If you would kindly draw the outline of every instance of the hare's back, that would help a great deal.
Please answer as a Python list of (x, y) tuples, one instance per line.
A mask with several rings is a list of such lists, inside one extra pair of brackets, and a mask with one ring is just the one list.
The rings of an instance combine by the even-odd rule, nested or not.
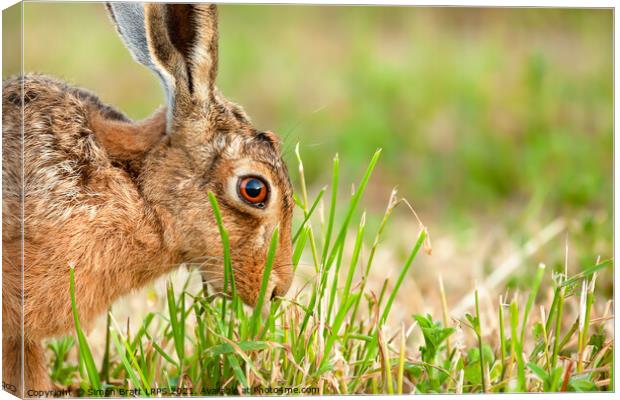
[[(53, 225), (68, 219), (95, 213), (98, 207), (108, 204), (115, 194), (127, 187), (131, 188), (131, 182), (126, 173), (111, 161), (91, 130), (90, 117), (95, 112), (112, 119), (127, 120), (123, 114), (101, 103), (99, 99), (88, 91), (68, 85), (52, 78), (36, 75), (28, 75), (23, 78), (16, 78), (3, 83), (3, 144), (9, 152), (21, 153), (19, 123), (21, 117), (21, 87), (23, 81), (23, 160), (24, 200), (26, 224), (31, 223), (30, 229), (40, 224)], [(16, 188), (20, 187), (21, 168), (18, 157), (11, 157), (15, 160), (3, 166), (3, 184)], [(20, 201), (19, 190), (10, 195), (12, 202)]]

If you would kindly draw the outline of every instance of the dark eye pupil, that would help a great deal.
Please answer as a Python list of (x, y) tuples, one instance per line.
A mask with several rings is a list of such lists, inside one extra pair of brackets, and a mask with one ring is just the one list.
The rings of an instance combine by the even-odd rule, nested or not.
[(255, 198), (259, 197), (263, 188), (263, 183), (256, 179), (251, 179), (245, 184), (245, 189), (247, 196), (251, 198)]

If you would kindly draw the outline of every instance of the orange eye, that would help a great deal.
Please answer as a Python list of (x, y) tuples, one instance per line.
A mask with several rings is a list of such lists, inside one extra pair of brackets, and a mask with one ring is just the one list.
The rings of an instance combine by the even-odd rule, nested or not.
[(266, 183), (262, 179), (255, 177), (245, 177), (240, 179), (238, 186), (238, 191), (241, 198), (250, 205), (260, 208), (264, 207), (269, 191)]

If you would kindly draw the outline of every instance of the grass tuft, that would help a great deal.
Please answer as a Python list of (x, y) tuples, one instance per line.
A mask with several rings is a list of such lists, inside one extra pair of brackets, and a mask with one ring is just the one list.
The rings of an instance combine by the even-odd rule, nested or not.
[[(74, 268), (70, 269), (70, 293), (77, 340), (58, 339), (49, 343), (54, 355), (50, 376), (59, 385), (113, 391), (135, 389), (134, 395), (148, 396), (155, 387), (163, 394), (268, 394), (267, 388), (282, 388), (289, 394), (374, 393), (484, 393), (612, 390), (613, 342), (604, 327), (610, 306), (601, 314), (595, 295), (596, 274), (613, 263), (599, 260), (571, 278), (565, 273), (550, 275), (541, 263), (528, 287), (520, 288), (521, 296), (513, 296), (507, 309), (502, 295), (497, 304), (488, 304), (493, 312), (485, 314), (478, 288), (474, 292), (472, 314), (451, 315), (441, 279), (437, 294), (441, 301), (438, 321), (430, 314), (413, 314), (401, 322), (392, 315), (403, 284), (410, 279), (420, 248), (430, 251), (428, 231), (423, 224), (394, 280), (387, 278), (379, 290), (372, 290), (368, 284), (372, 268), (392, 268), (377, 264), (375, 256), (396, 206), (406, 203), (393, 191), (378, 226), (368, 223), (369, 215), (359, 207), (381, 152), (377, 150), (344, 207), (338, 197), (340, 158), (333, 158), (332, 187), (319, 189), (314, 200), (305, 184), (303, 164), (297, 148), (301, 188), (295, 200), (303, 214), (293, 236), (293, 269), (306, 262), (314, 273), (300, 290), (270, 302), (267, 292), (280, 234), (279, 229), (273, 231), (256, 307), (249, 312), (236, 294), (228, 234), (214, 194), (208, 194), (222, 241), (227, 294), (208, 295), (205, 289), (195, 293), (188, 289), (190, 280), (201, 278), (193, 273), (181, 291), (168, 284), (166, 292), (167, 313), (148, 313), (138, 331), (123, 333), (110, 312), (108, 338), (113, 345), (106, 351), (101, 370), (102, 383), (86, 337), (80, 327), (76, 302)], [(331, 194), (324, 220), (322, 200), (325, 192)], [(73, 362), (68, 354), (77, 343), (78, 362)], [(552, 293), (549, 305), (540, 293)], [(522, 308), (518, 300), (522, 295), (528, 299)]]

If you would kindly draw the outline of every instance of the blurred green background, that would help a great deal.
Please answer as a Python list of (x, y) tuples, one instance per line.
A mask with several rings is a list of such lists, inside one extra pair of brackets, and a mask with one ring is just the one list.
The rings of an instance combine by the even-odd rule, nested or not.
[[(276, 131), (285, 139), (286, 157), (295, 173), (293, 147), (299, 140), (310, 184), (318, 186), (329, 182), (332, 155), (338, 151), (343, 169), (343, 180), (347, 185), (356, 181), (376, 147), (385, 149), (366, 201), (370, 212), (381, 213), (393, 185), (412, 202), (435, 238), (446, 237), (475, 249), (483, 236), (496, 235), (498, 225), (506, 238), (521, 243), (558, 215), (569, 218), (576, 262), (591, 265), (597, 255), (612, 257), (613, 63), (613, 11), (601, 9), (550, 9), (297, 6), (253, 5), (220, 5), (220, 91), (243, 106), (259, 128)], [(163, 94), (154, 76), (145, 68), (132, 61), (109, 21), (102, 4), (25, 3), (25, 70), (55, 75), (94, 91), (133, 118), (144, 118), (163, 102)], [(563, 247), (557, 244), (553, 260), (562, 261)]]

